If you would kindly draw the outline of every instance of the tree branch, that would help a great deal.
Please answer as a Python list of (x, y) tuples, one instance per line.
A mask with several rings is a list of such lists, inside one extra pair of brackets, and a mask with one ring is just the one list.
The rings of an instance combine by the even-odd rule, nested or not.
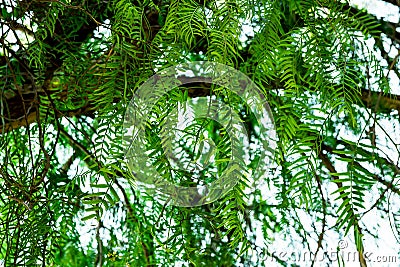
[(400, 111), (400, 95), (390, 94), (385, 94), (382, 92), (371, 91), (366, 89), (362, 89), (361, 94), (361, 99), (364, 105), (368, 108), (375, 109), (375, 107), (377, 107), (377, 111), (384, 113), (389, 113), (394, 110)]
[(381, 0), (387, 3), (393, 4), (395, 6), (400, 7), (400, 0)]

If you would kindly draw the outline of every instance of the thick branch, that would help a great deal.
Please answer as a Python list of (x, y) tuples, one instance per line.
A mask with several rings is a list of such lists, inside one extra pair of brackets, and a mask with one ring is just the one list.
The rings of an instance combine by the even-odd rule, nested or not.
[(378, 111), (385, 113), (389, 113), (393, 110), (395, 110), (400, 111), (400, 97), (399, 95), (389, 94), (384, 94), (381, 92), (370, 91), (365, 89), (362, 90), (361, 99), (362, 101), (367, 108), (373, 108), (378, 107)]
[[(21, 51), (15, 52), (11, 49), (2, 41), (2, 46), (12, 55), (4, 61), (7, 66), (9, 78), (5, 78), (6, 83), (10, 96), (2, 95), (0, 99), (2, 102), (2, 112), (0, 132), (12, 130), (21, 126), (25, 126), (39, 119), (36, 115), (39, 102), (40, 96), (46, 96), (45, 92), (49, 90), (55, 72), (62, 66), (65, 53), (74, 53), (97, 27), (99, 23), (90, 15), (86, 22), (79, 28), (70, 27), (71, 9), (67, 10), (57, 20), (54, 27), (54, 32), (48, 33), (46, 38), (40, 42), (46, 45), (49, 49), (44, 58), (49, 59), (46, 68), (40, 72), (44, 74), (42, 78), (44, 79), (41, 88), (38, 84), (38, 77), (34, 77), (34, 71), (28, 67), (27, 61), (24, 55), (25, 51)], [(29, 8), (36, 11), (40, 12), (45, 11), (48, 3), (33, 1)], [(95, 0), (89, 4), (95, 9), (98, 14), (104, 13), (107, 7), (106, 1), (100, 6)], [(74, 114), (87, 111), (88, 107), (84, 107), (81, 111), (70, 111)], [(68, 51), (59, 47), (68, 42)], [(17, 82), (17, 76), (25, 84), (21, 85)], [(83, 16), (88, 16), (87, 12), (82, 12)], [(22, 1), (20, 4), (25, 5)]]

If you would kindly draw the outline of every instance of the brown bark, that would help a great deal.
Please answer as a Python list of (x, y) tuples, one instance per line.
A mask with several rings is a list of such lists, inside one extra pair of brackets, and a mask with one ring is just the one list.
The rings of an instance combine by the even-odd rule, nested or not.
[[(59, 50), (56, 54), (48, 55), (52, 58), (51, 63), (47, 68), (44, 82), (42, 88), (37, 88), (34, 82), (34, 77), (31, 77), (33, 72), (28, 68), (26, 63), (14, 53), (13, 57), (18, 60), (19, 69), (25, 70), (26, 76), (26, 84), (22, 88), (18, 88), (18, 93), (11, 97), (3, 96), (3, 117), (0, 118), (0, 133), (18, 128), (22, 126), (26, 126), (38, 120), (36, 111), (39, 104), (38, 99), (42, 96), (56, 99), (58, 95), (48, 95), (48, 88), (51, 83), (54, 74), (63, 63), (62, 59), (63, 55)], [(43, 42), (51, 47), (55, 47), (59, 45), (62, 40), (67, 41), (73, 44), (71, 49), (78, 49), (80, 44), (92, 33), (99, 23), (95, 18), (90, 16), (88, 19), (89, 23), (81, 26), (71, 38), (59, 38), (70, 34), (64, 32), (62, 25), (62, 17), (57, 21), (54, 33), (46, 38)], [(369, 108), (373, 108), (377, 107), (379, 112), (384, 113), (391, 113), (393, 110), (400, 111), (400, 95), (388, 94), (384, 94), (363, 89), (361, 93), (361, 103), (355, 103)], [(372, 15), (368, 15), (380, 22), (380, 30), (388, 36), (395, 43), (400, 41), (400, 33), (395, 30), (395, 23), (380, 21)], [(85, 106), (77, 110), (71, 110), (64, 112), (55, 111), (59, 117), (64, 116), (89, 115), (93, 114), (93, 107), (89, 102)], [(206, 86), (202, 85), (200, 89), (190, 89), (189, 94), (191, 97), (208, 95), (210, 93)], [(149, 31), (154, 31), (153, 36), (159, 29), (157, 19), (157, 15), (152, 12), (148, 21), (151, 23)], [(360, 12), (355, 8), (344, 4), (344, 9), (349, 11), (349, 13), (357, 17)], [(49, 1), (40, 1), (31, 5), (45, 5)], [(104, 2), (104, 7), (100, 7), (94, 8), (100, 12), (106, 8), (106, 2)], [(81, 11), (81, 15), (89, 15), (83, 10), (74, 8), (74, 11)], [(399, 0), (389, 0), (387, 1), (398, 6)], [(5, 63), (11, 66), (9, 60), (5, 59)], [(29, 88), (28, 94), (23, 88)], [(67, 12), (64, 16), (69, 16)]]
[[(15, 96), (12, 98), (8, 99), (6, 104), (9, 108), (9, 116), (5, 116), (5, 125), (1, 124), (0, 131), (0, 135), (5, 129), (5, 132), (24, 126), (25, 126), (37, 121), (34, 94), (23, 95), (24, 100), (19, 96)], [(384, 113), (390, 114), (393, 111), (400, 111), (400, 95), (390, 94), (385, 94), (381, 92), (377, 92), (363, 89), (360, 96), (362, 103), (358, 104), (375, 110), (378, 106), (377, 112)], [(205, 96), (210, 94), (210, 84), (197, 82), (183, 87), (190, 86), (189, 92), (189, 96), (192, 97)], [(95, 111), (93, 106), (89, 103), (82, 108), (61, 113), (62, 112), (57, 113), (59, 117), (66, 116), (72, 117), (73, 116), (82, 115), (91, 116)], [(23, 108), (22, 108), (24, 104), (28, 112), (25, 115)], [(187, 78), (182, 78), (182, 81), (187, 81)]]
[(400, 111), (400, 95), (390, 94), (385, 94), (381, 92), (376, 92), (364, 89), (363, 89), (361, 93), (361, 99), (365, 107), (375, 109), (375, 107), (377, 107), (377, 111), (383, 113), (389, 113), (394, 110), (396, 111)]

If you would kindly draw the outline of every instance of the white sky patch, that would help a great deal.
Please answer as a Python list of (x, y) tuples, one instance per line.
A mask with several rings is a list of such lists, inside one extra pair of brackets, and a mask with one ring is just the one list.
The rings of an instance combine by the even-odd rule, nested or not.
[(379, 18), (382, 18), (387, 21), (394, 23), (398, 23), (400, 19), (400, 8), (392, 4), (383, 1), (379, 1), (373, 0), (375, 1), (359, 0), (350, 0), (350, 5), (355, 6), (359, 8), (364, 8), (368, 11), (366, 12), (373, 14)]
[(242, 30), (240, 35), (239, 40), (243, 43), (249, 39), (249, 37), (254, 37), (254, 28), (248, 24), (247, 25), (247, 21), (242, 24)]

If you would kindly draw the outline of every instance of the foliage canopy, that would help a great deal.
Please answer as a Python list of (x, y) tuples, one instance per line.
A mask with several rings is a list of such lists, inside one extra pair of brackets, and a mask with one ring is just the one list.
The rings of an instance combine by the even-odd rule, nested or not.
[[(271, 266), (268, 257), (284, 267), (288, 259), (271, 252), (274, 244), (283, 244), (289, 250), (327, 251), (338, 239), (349, 238), (358, 252), (361, 267), (369, 265), (362, 253), (374, 248), (372, 241), (379, 240), (379, 231), (390, 223), (393, 238), (397, 240), (400, 229), (400, 189), (398, 184), (400, 131), (400, 100), (399, 73), (400, 41), (399, 21), (377, 17), (374, 13), (342, 1), (308, 0), (236, 0), (214, 1), (174, 0), (83, 0), (4, 0), (0, 4), (0, 119), (0, 262), (8, 266), (181, 266)], [(231, 66), (249, 76), (261, 89), (272, 110), (276, 126), (278, 146), (272, 169), (262, 177), (267, 184), (252, 191), (245, 178), (220, 200), (203, 206), (190, 208), (172, 206), (156, 201), (154, 196), (138, 190), (124, 160), (122, 143), (122, 125), (125, 109), (138, 87), (158, 70), (181, 63), (201, 60), (217, 62)], [(254, 119), (237, 96), (221, 88), (201, 81), (173, 90), (157, 105), (160, 123), (173, 107), (189, 98), (213, 95), (240, 113), (255, 146), (260, 142)], [(229, 141), (219, 124), (204, 119), (187, 131), (193, 133), (207, 131), (216, 145), (217, 160), (230, 159)], [(156, 128), (149, 125), (145, 130), (155, 153), (153, 163), (167, 179), (174, 170), (162, 156), (162, 145)], [(391, 10), (399, 10), (399, 1), (375, 1)], [(195, 157), (194, 145), (181, 143), (188, 156)], [(178, 179), (190, 177), (190, 172), (179, 172)], [(325, 258), (324, 264), (330, 266), (335, 259)], [(193, 143), (202, 141), (198, 134)], [(257, 163), (255, 157), (248, 168)]]

